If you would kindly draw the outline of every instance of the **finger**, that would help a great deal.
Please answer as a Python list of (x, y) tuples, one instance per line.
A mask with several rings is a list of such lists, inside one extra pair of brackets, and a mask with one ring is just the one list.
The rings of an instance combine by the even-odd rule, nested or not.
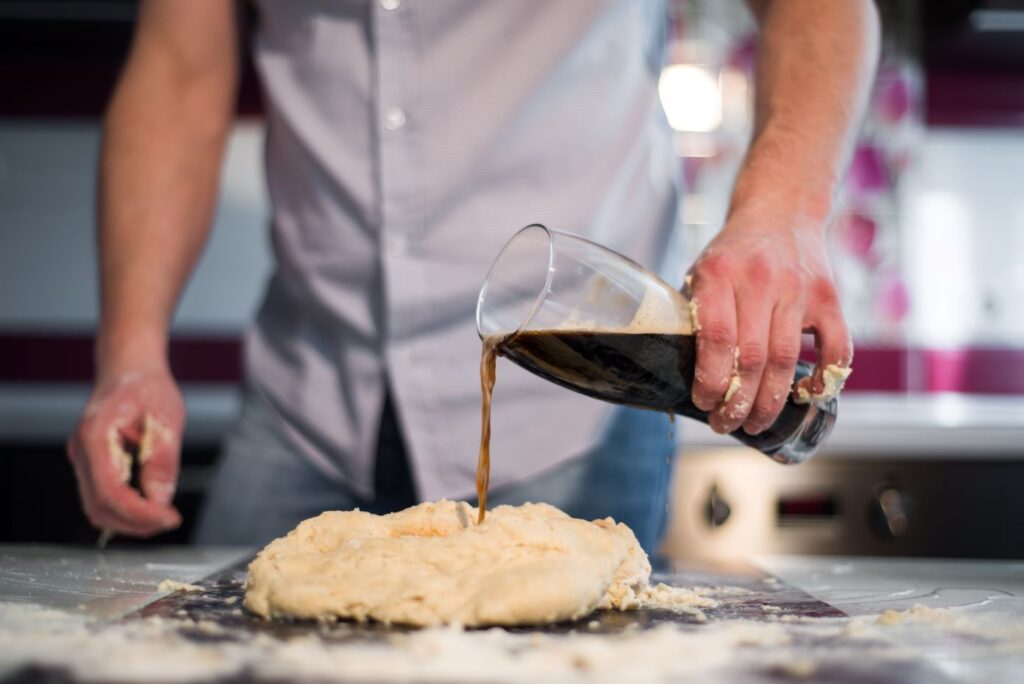
[[(834, 288), (829, 282), (819, 286), (814, 307), (809, 316), (809, 323), (814, 332), (817, 355), (817, 362), (810, 388), (812, 395), (822, 395), (826, 390), (826, 383), (823, 376), (830, 366), (846, 369), (851, 366), (853, 354), (853, 347), (848, 328), (842, 314)], [(832, 381), (834, 391), (834, 385), (837, 380)]]
[(88, 481), (95, 498), (94, 510), (119, 531), (138, 534), (151, 534), (156, 531), (177, 527), (180, 523), (180, 515), (169, 505), (146, 500), (123, 480), (122, 457), (116, 453), (116, 441), (119, 437), (116, 423), (108, 423), (100, 419), (90, 424), (82, 433), (81, 443), (85, 451), (84, 458), (88, 463)]
[(92, 525), (98, 528), (103, 527), (103, 522), (96, 514), (97, 505), (96, 498), (91, 486), (91, 476), (88, 471), (88, 462), (84, 455), (77, 430), (67, 444), (67, 453), (75, 473), (78, 492), (83, 510)]
[(852, 363), (853, 347), (845, 322), (840, 315), (825, 320), (814, 327), (817, 355), (817, 361), (811, 381), (811, 393), (816, 396), (834, 397), (842, 387)]
[(770, 328), (772, 307), (762, 289), (752, 289), (743, 293), (736, 301), (738, 330), (736, 335), (738, 339), (730, 385), (722, 401), (709, 417), (709, 425), (717, 432), (728, 433), (738, 429), (747, 417), (756, 398), (765, 366), (767, 354), (767, 344)]
[(146, 498), (159, 504), (169, 505), (173, 499), (179, 470), (180, 456), (180, 429), (174, 430), (168, 422), (154, 414), (146, 414), (145, 425), (139, 448), (139, 460), (141, 465), (140, 486)]
[[(168, 528), (166, 522), (154, 523), (134, 520), (124, 515), (105, 503), (103, 498), (96, 493), (93, 484), (95, 479), (91, 471), (91, 462), (85, 453), (81, 440), (76, 436), (69, 444), (69, 456), (75, 470), (79, 492), (84, 512), (92, 525), (99, 529), (109, 528), (119, 533), (134, 536), (151, 536)], [(126, 490), (127, 495), (139, 496), (126, 484), (118, 483), (117, 488)]]
[(96, 516), (102, 523), (101, 528), (110, 528), (121, 534), (138, 537), (148, 537), (177, 528), (181, 523), (180, 514), (174, 509), (170, 509), (168, 513), (161, 513), (159, 517), (151, 516), (143, 508), (153, 504), (145, 499), (135, 490), (123, 484), (124, 491), (119, 491), (112, 496), (97, 497), (100, 503), (95, 512)]
[(697, 322), (696, 339), (697, 357), (691, 397), (694, 404), (700, 410), (711, 411), (721, 402), (729, 386), (734, 363), (734, 352), (736, 341), (736, 322), (735, 299), (731, 285), (714, 283), (698, 280), (694, 285), (692, 308), (696, 312)]
[(773, 312), (768, 344), (766, 363), (760, 386), (751, 411), (743, 425), (744, 430), (751, 435), (759, 434), (772, 425), (785, 405), (791, 389), (800, 351), (802, 324), (802, 303), (792, 300), (779, 302)]

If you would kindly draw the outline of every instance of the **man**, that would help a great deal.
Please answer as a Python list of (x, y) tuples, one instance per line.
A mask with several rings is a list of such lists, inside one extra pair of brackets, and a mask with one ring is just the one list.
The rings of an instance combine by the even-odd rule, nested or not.
[[(679, 269), (682, 257), (667, 249), (677, 214), (677, 162), (655, 89), (664, 53), (666, 6), (654, 0), (352, 0), (289, 2), (255, 1), (254, 49), (267, 101), (267, 172), (272, 204), (276, 268), (247, 345), (247, 385), (241, 422), (229, 442), (198, 533), (202, 542), (260, 544), (327, 508), (389, 510), (425, 499), (472, 496), (479, 409), (474, 303), (490, 261), (517, 228), (536, 221), (592, 238), (653, 268)], [(107, 115), (102, 156), (99, 232), (103, 288), (96, 388), (69, 447), (87, 514), (94, 525), (137, 537), (151, 535), (181, 523), (172, 504), (184, 416), (181, 397), (166, 363), (167, 336), (174, 305), (206, 237), (237, 84), (240, 35), (234, 3), (227, 0), (149, 0), (143, 3), (131, 54)], [(759, 0), (749, 2), (762, 30), (754, 137), (734, 191), (727, 224), (691, 268), (701, 324), (694, 400), (718, 431), (761, 431), (772, 423), (790, 389), (802, 330), (815, 331), (821, 360), (846, 366), (853, 355), (825, 254), (824, 231), (874, 65), (878, 21), (871, 1)], [(504, 365), (495, 398), (492, 504), (545, 499), (580, 517), (613, 516), (628, 523), (649, 550), (661, 534), (673, 447), (662, 415), (607, 406), (565, 391)], [(109, 442), (139, 442), (149, 426), (139, 494), (124, 482)], [(741, 387), (725, 398), (735, 367)]]

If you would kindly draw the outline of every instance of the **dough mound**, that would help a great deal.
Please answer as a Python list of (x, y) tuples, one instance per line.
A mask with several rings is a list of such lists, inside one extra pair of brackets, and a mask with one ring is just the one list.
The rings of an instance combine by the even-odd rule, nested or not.
[(495, 507), (478, 526), (476, 509), (466, 503), (441, 500), (382, 516), (359, 511), (327, 512), (303, 522), (289, 534), (270, 543), (249, 566), (244, 606), (261, 616), (324, 619), (341, 618), (423, 626), (445, 624), (472, 626), (538, 624), (579, 618), (598, 608), (626, 610), (638, 607), (638, 595), (648, 584), (650, 565), (630, 528), (609, 518), (591, 522), (575, 519), (547, 503)]

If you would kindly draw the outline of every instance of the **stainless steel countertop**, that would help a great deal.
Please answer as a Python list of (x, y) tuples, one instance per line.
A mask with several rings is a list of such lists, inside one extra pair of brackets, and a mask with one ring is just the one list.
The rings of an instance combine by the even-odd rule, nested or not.
[[(1024, 682), (1024, 562), (887, 559), (875, 558), (772, 556), (755, 558), (752, 562), (780, 580), (844, 611), (850, 618), (826, 618), (823, 628), (836, 630), (835, 621), (875, 625), (871, 617), (887, 610), (906, 610), (918, 605), (952, 610), (951, 615), (985, 619), (995, 617), (1019, 630), (1008, 648), (993, 648), (983, 641), (933, 625), (886, 629), (882, 641), (840, 642), (848, 663), (865, 663), (854, 678), (834, 681), (919, 683)], [(234, 564), (249, 553), (241, 549), (175, 547), (97, 550), (84, 548), (0, 545), (0, 614), (6, 606), (34, 606), (98, 618), (118, 618), (162, 596), (157, 587), (164, 578), (191, 583)], [(790, 625), (782, 618), (778, 628), (794, 630), (794, 641), (782, 651), (762, 646), (766, 658), (789, 652), (793, 668), (763, 677), (765, 671), (749, 670), (733, 681), (760, 682), (799, 678), (806, 659), (828, 658), (828, 646), (802, 644), (799, 630), (809, 628), (801, 619)], [(34, 632), (38, 621), (46, 621), (59, 613), (43, 611), (36, 622), (25, 623), (24, 613), (15, 612), (13, 617)], [(406, 650), (395, 655), (407, 658), (431, 657), (430, 653)], [(881, 658), (877, 649), (888, 644), (890, 659)], [(167, 655), (159, 641), (150, 653)], [(3, 639), (0, 633), (0, 677), (2, 681)], [(205, 643), (206, 654), (218, 648), (216, 641)], [(706, 672), (698, 681), (715, 681), (713, 672)], [(496, 636), (483, 632), (480, 639), (493, 641)], [(91, 649), (89, 636), (80, 648)], [(689, 625), (696, 636), (703, 627)]]
[[(245, 548), (180, 546), (100, 549), (45, 545), (0, 545), (0, 601), (29, 603), (49, 608), (72, 610), (99, 617), (117, 617), (132, 611), (167, 593), (156, 589), (161, 581), (196, 582), (253, 553)], [(885, 610), (906, 610), (919, 603), (934, 608), (954, 608), (982, 612), (999, 612), (1017, 617), (1024, 625), (1024, 561), (949, 560), (802, 556), (761, 556), (752, 561), (771, 574), (854, 617), (879, 613)]]
[(134, 549), (117, 547), (101, 550), (93, 548), (39, 545), (0, 545), (0, 602), (16, 602), (75, 612), (83, 615), (108, 618), (119, 617), (143, 606), (166, 593), (158, 590), (159, 583), (167, 579), (187, 583), (199, 580), (223, 568), (251, 552), (247, 549), (229, 548), (201, 548), (180, 546), (156, 547)]
[(988, 634), (985, 629), (947, 632), (943, 628), (899, 631), (891, 637), (951, 682), (1024, 683), (1024, 561), (937, 560), (933, 559), (825, 558), (789, 556), (758, 558), (758, 564), (785, 582), (804, 588), (807, 592), (853, 617), (875, 615), (887, 610), (905, 611), (920, 605), (930, 608), (950, 609), (950, 620), (966, 620), (968, 627), (996, 622), (1012, 633), (1008, 642), (995, 649), (978, 648)]
[(1024, 561), (1008, 561), (842, 557), (789, 556), (758, 556), (754, 562), (771, 574), (854, 617), (878, 614), (886, 610), (907, 610), (918, 604), (934, 608), (947, 608), (974, 613), (996, 613), (1018, 620), (1024, 627)]

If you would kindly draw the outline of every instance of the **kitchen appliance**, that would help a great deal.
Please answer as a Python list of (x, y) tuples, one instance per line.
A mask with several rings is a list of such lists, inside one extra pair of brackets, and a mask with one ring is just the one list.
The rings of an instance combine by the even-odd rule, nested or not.
[(844, 419), (838, 422), (828, 445), (815, 459), (799, 468), (782, 468), (694, 424), (681, 426), (683, 446), (676, 461), (670, 522), (665, 551), (689, 558), (722, 560), (758, 553), (844, 554), (866, 556), (921, 556), (975, 558), (1024, 558), (1024, 537), (1019, 524), (1024, 514), (1024, 399), (959, 395), (900, 395), (869, 394), (844, 397)]

